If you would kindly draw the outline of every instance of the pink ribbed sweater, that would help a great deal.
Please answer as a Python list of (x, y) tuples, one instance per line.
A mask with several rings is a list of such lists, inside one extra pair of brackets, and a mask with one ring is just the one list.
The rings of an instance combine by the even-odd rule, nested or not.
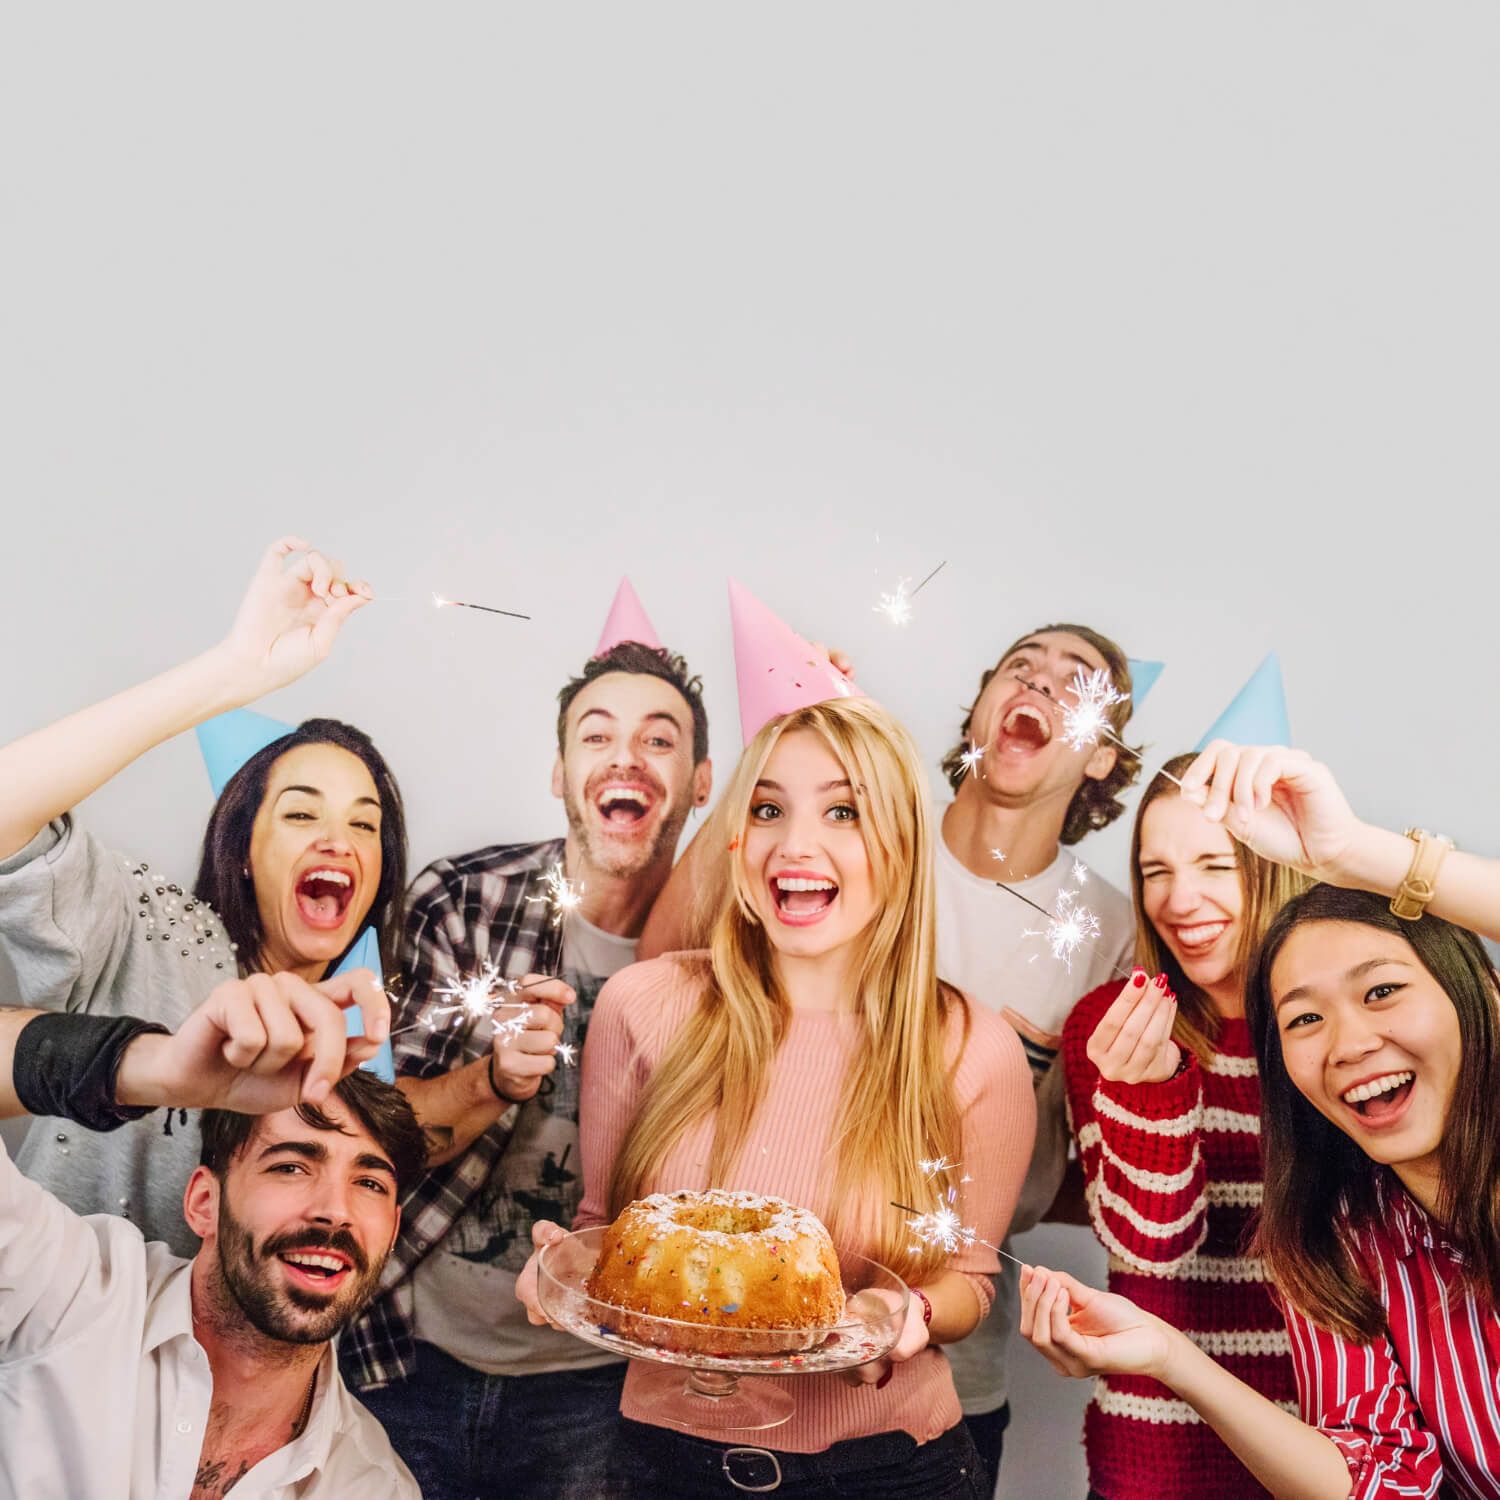
[[(627, 967), (602, 989), (590, 1022), (582, 1062), (581, 1148), (586, 1190), (575, 1228), (610, 1222), (606, 1196), (613, 1163), (653, 1068), (703, 993), (703, 957), (674, 955)], [(852, 1015), (819, 1012), (794, 1014), (744, 1147), (721, 1187), (781, 1196), (829, 1220), (837, 1134), (836, 1113), (846, 1067), (857, 1049), (860, 1021)], [(1031, 1153), (1035, 1126), (1034, 1094), (1020, 1040), (1006, 1022), (980, 1006), (969, 1006), (970, 1033), (951, 1077), (963, 1118), (964, 1220), (990, 1241), (1002, 1241)], [(902, 1428), (924, 1443), (956, 1424), (961, 1414), (947, 1362), (933, 1346), (898, 1366), (885, 1389), (850, 1385), (838, 1375), (775, 1378), (797, 1401), (791, 1420), (763, 1435), (766, 1445), (788, 1452), (816, 1452), (845, 1439)], [(707, 1117), (671, 1147), (644, 1192), (705, 1189), (714, 1125)], [(993, 1294), (989, 1276), (999, 1268), (993, 1252), (977, 1244), (953, 1255), (949, 1267), (967, 1274), (987, 1312)], [(639, 1371), (632, 1365), (621, 1406), (625, 1417), (649, 1422), (632, 1395)], [(874, 1247), (852, 1242), (839, 1248), (869, 1254)], [(955, 1015), (952, 1048), (957, 1051), (962, 1023)], [(872, 1201), (871, 1213), (898, 1213)], [(694, 1434), (712, 1440), (723, 1435), (705, 1431)]]

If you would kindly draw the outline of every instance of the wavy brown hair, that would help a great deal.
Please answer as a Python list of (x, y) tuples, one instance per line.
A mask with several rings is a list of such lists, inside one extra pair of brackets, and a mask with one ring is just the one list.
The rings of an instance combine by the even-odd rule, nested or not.
[[(804, 730), (818, 734), (846, 770), (879, 898), (873, 922), (863, 935), (854, 999), (864, 1023), (862, 1042), (843, 1080), (839, 1136), (830, 1143), (834, 1235), (865, 1243), (878, 1261), (910, 1267), (913, 1279), (935, 1274), (948, 1258), (939, 1246), (913, 1251), (905, 1217), (886, 1210), (888, 1201), (922, 1205), (958, 1182), (955, 1173), (922, 1174), (921, 1158), (961, 1158), (961, 1122), (950, 1079), (959, 1053), (949, 1046), (949, 1020), (957, 1006), (966, 1042), (970, 1016), (962, 995), (937, 980), (932, 826), (918, 751), (906, 730), (881, 707), (865, 698), (824, 702), (771, 721), (747, 746), (723, 800), (720, 827), (745, 831), (758, 778), (781, 735)], [(717, 1112), (708, 1183), (723, 1187), (764, 1097), (769, 1070), (789, 1024), (790, 1004), (774, 973), (771, 944), (753, 908), (742, 858), (727, 864), (707, 959), (685, 958), (706, 968), (704, 997), (654, 1070), (614, 1163), (609, 1199), (614, 1214), (639, 1195), (673, 1142), (705, 1115)]]
[[(1168, 760), (1147, 785), (1138, 805), (1132, 832), (1129, 861), (1131, 892), (1137, 919), (1135, 962), (1149, 973), (1165, 972), (1179, 1001), (1172, 1039), (1206, 1064), (1217, 1048), (1221, 1018), (1211, 998), (1188, 979), (1170, 949), (1144, 915), (1144, 888), (1140, 857), (1144, 816), (1149, 806), (1163, 797), (1181, 795), (1177, 783), (1196, 758), (1196, 753), (1185, 753)], [(1305, 876), (1259, 856), (1240, 840), (1231, 839), (1244, 901), (1236, 969), (1245, 982), (1255, 954), (1275, 916), (1288, 901), (1309, 885)]]
[[(1107, 713), (1111, 728), (1121, 737), (1132, 712), (1132, 680), (1127, 656), (1114, 641), (1084, 625), (1059, 623), (1044, 625), (1017, 638), (981, 676), (979, 686), (961, 724), (959, 741), (943, 758), (940, 766), (952, 790), (957, 793), (969, 771), (962, 758), (969, 749), (974, 711), (984, 691), (1007, 658), (1028, 639), (1044, 633), (1066, 633), (1079, 637), (1101, 654), (1116, 691), (1126, 695), (1124, 701), (1111, 707)], [(1111, 771), (1103, 778), (1085, 778), (1067, 808), (1060, 843), (1074, 845), (1090, 832), (1107, 826), (1126, 810), (1119, 795), (1135, 782), (1141, 770), (1140, 748), (1109, 742), (1117, 754)]]
[(1374, 1225), (1381, 1211), (1378, 1186), (1386, 1171), (1316, 1108), (1293, 1083), (1285, 1067), (1271, 984), (1272, 967), (1290, 934), (1314, 922), (1354, 923), (1400, 937), (1446, 994), (1457, 1015), (1461, 1045), (1459, 1068), (1439, 1147), (1440, 1190), (1435, 1212), (1463, 1253), (1463, 1283), (1492, 1308), (1500, 1308), (1500, 1013), (1500, 992), (1485, 949), (1475, 934), (1428, 914), (1413, 923), (1395, 917), (1383, 896), (1321, 884), (1290, 902), (1274, 919), (1257, 956), (1247, 995), (1247, 1014), (1257, 1053), (1262, 1094), (1261, 1135), (1265, 1187), (1256, 1245), (1281, 1292), (1314, 1322), (1345, 1337), (1367, 1343), (1385, 1330), (1386, 1311), (1357, 1268), (1348, 1247), (1347, 1232)]

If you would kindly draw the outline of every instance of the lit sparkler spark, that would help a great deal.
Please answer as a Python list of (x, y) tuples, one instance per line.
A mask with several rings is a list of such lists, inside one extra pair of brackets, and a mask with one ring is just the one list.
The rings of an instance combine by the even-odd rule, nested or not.
[(566, 1066), (572, 1066), (576, 1064), (577, 1049), (575, 1044), (560, 1041), (554, 1048), (554, 1053), (561, 1063)]
[(1083, 944), (1090, 943), (1099, 936), (1101, 929), (1097, 918), (1088, 907), (1076, 903), (1076, 892), (1065, 889), (1058, 892), (1053, 913), (1044, 931), (1026, 929), (1022, 936), (1041, 936), (1045, 938), (1054, 957), (1062, 961), (1070, 973), (1073, 956)]
[(531, 615), (486, 605), (449, 599), (433, 591), (432, 602), (435, 608), (456, 607), (471, 609), (523, 620), (531, 620)]
[(1116, 739), (1108, 723), (1107, 713), (1110, 708), (1126, 700), (1129, 695), (1117, 692), (1106, 669), (1098, 668), (1086, 674), (1080, 666), (1070, 687), (1077, 701), (1062, 710), (1064, 740), (1074, 751), (1097, 745), (1102, 734)]
[(875, 612), (885, 614), (894, 625), (906, 625), (910, 620), (912, 612), (910, 598), (906, 587), (908, 580), (903, 578), (898, 581), (895, 591), (891, 593), (882, 593), (878, 603), (873, 607)]
[(1076, 885), (1081, 888), (1086, 883), (1091, 872), (1083, 862), (1075, 858), (1072, 863), (1071, 875)]
[(964, 1224), (954, 1206), (957, 1191), (950, 1189), (945, 1202), (932, 1212), (924, 1213), (905, 1204), (893, 1202), (892, 1206), (913, 1216), (907, 1222), (907, 1227), (918, 1242), (913, 1251), (922, 1246), (937, 1246), (949, 1255), (975, 1244), (983, 1245), (1018, 1265), (1024, 1264), (1020, 1259), (978, 1235), (974, 1226)]
[(960, 1164), (949, 1160), (944, 1155), (934, 1159), (919, 1159), (918, 1164), (920, 1170), (924, 1176), (931, 1177), (955, 1167)]
[(960, 755), (959, 763), (963, 771), (977, 776), (979, 766), (985, 753), (985, 747), (971, 742), (969, 748)]
[(477, 974), (455, 977), (444, 982), (435, 992), (435, 998), (446, 1003), (435, 1005), (428, 1015), (428, 1024), (435, 1029), (438, 1022), (445, 1021), (458, 1025), (466, 1021), (472, 1025), (484, 1019), (493, 1019), (496, 1011), (508, 1003), (513, 1003), (518, 990), (516, 982), (503, 976), (495, 964), (487, 961)]
[(543, 877), (545, 888), (542, 894), (526, 898), (530, 902), (547, 901), (551, 908), (551, 922), (554, 927), (561, 926), (567, 915), (579, 907), (582, 900), (584, 887), (569, 880), (560, 862), (550, 868)]
[(990, 853), (992, 858), (997, 861), (1003, 863), (1007, 860), (1004, 851), (998, 848), (991, 848)]

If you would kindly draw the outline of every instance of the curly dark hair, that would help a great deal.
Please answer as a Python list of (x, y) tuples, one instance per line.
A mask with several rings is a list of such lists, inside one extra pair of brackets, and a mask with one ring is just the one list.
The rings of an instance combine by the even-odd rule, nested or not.
[(568, 709), (585, 686), (607, 673), (616, 672), (654, 676), (668, 683), (680, 693), (690, 710), (693, 730), (693, 764), (698, 765), (708, 757), (708, 720), (702, 697), (702, 677), (690, 674), (684, 658), (680, 655), (632, 641), (624, 641), (588, 661), (581, 672), (565, 684), (558, 694), (557, 738), (559, 754), (565, 751)]
[[(1070, 623), (1045, 624), (1018, 637), (982, 675), (976, 693), (965, 714), (958, 743), (942, 758), (941, 769), (956, 794), (969, 770), (962, 759), (969, 748), (974, 710), (984, 690), (1008, 657), (1033, 636), (1048, 633), (1068, 633), (1085, 641), (1102, 656), (1116, 690), (1128, 696), (1107, 712), (1114, 732), (1121, 735), (1132, 711), (1132, 682), (1127, 656), (1114, 641), (1088, 627)], [(1077, 844), (1088, 832), (1106, 827), (1126, 810), (1119, 796), (1137, 780), (1142, 766), (1140, 748), (1117, 744), (1115, 765), (1103, 779), (1085, 778), (1067, 809), (1060, 840), (1065, 845)]]

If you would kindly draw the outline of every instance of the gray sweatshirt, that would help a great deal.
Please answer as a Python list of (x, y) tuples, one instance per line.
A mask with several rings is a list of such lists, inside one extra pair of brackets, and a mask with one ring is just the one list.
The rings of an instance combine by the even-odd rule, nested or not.
[[(222, 926), (211, 910), (149, 868), (111, 853), (64, 815), (0, 865), (0, 942), (15, 971), (22, 1006), (107, 1016), (132, 1015), (176, 1029), (219, 982), (236, 976), (237, 968)], [(77, 1212), (121, 1214), (139, 1225), (148, 1240), (162, 1240), (179, 1256), (194, 1256), (199, 1244), (182, 1219), (183, 1189), (199, 1154), (197, 1118), (160, 1110), (109, 1134), (95, 1134), (62, 1119), (33, 1120), (15, 1160), (23, 1172)]]

